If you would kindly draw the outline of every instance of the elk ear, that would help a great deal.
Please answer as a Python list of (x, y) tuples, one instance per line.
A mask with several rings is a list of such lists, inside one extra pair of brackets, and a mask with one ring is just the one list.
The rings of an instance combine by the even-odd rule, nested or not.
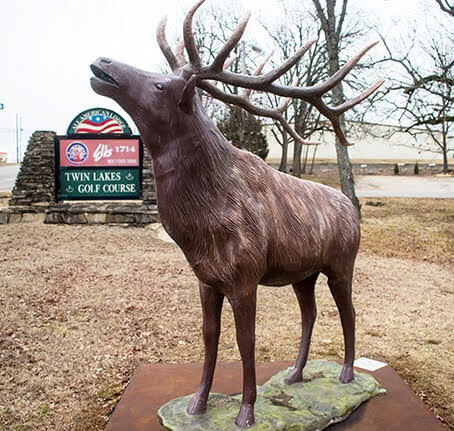
[(197, 79), (195, 75), (192, 75), (186, 83), (181, 96), (178, 104), (179, 108), (183, 110), (185, 113), (190, 114), (193, 112), (194, 94), (195, 96), (196, 79)]

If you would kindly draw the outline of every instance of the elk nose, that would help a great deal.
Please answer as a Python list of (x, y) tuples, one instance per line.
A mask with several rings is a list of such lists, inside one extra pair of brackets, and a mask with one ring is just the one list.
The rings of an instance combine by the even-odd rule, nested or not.
[(102, 58), (101, 57), (100, 62), (106, 64), (111, 64), (112, 62), (113, 61), (107, 58)]

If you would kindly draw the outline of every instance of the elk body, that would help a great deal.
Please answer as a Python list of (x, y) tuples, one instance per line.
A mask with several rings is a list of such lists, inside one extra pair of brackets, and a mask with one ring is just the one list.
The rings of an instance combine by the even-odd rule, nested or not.
[[(130, 114), (138, 127), (143, 140), (152, 155), (159, 213), (163, 226), (183, 251), (198, 280), (203, 314), (203, 336), (205, 347), (205, 359), (200, 386), (187, 408), (188, 414), (201, 414), (205, 412), (216, 363), (222, 307), (225, 297), (230, 302), (234, 316), (238, 343), (243, 365), (243, 396), (236, 424), (242, 428), (254, 424), (254, 405), (256, 398), (255, 359), (255, 329), (256, 295), (258, 285), (277, 286), (292, 284), (301, 309), (302, 321), (302, 337), (295, 365), (286, 378), (288, 384), (302, 381), (316, 312), (314, 290), (318, 274), (327, 275), (330, 289), (339, 310), (345, 341), (345, 359), (340, 378), (341, 382), (348, 383), (353, 379), (355, 316), (352, 300), (352, 276), (360, 239), (359, 216), (347, 197), (332, 188), (293, 177), (274, 170), (258, 157), (234, 147), (225, 139), (204, 111), (195, 90), (197, 85), (225, 102), (238, 104), (253, 113), (270, 116), (282, 122), (295, 139), (302, 140), (283, 118), (281, 109), (267, 111), (252, 104), (247, 97), (251, 89), (269, 91), (282, 96), (303, 98), (313, 104), (330, 119), (341, 144), (347, 142), (338, 121), (340, 115), (373, 92), (379, 83), (355, 99), (336, 108), (325, 106), (320, 96), (339, 83), (367, 49), (352, 60), (337, 74), (321, 85), (306, 88), (287, 87), (271, 83), (294, 65), (310, 45), (304, 47), (279, 68), (267, 74), (248, 77), (224, 71), (227, 57), (240, 38), (247, 21), (243, 20), (210, 67), (201, 67), (191, 28), (192, 16), (203, 1), (199, 1), (187, 15), (184, 26), (184, 42), (191, 64), (185, 64), (182, 45), (173, 53), (165, 39), (163, 20), (158, 29), (158, 42), (174, 72), (167, 75), (146, 72), (102, 57), (91, 65), (94, 75), (90, 84), (97, 93), (113, 98)], [(218, 80), (246, 88), (242, 96), (235, 96), (224, 93), (208, 80)]]

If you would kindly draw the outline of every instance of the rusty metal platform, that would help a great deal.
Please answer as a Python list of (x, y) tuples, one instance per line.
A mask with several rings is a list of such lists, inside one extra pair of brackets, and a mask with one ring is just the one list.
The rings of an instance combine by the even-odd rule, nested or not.
[[(172, 399), (192, 393), (197, 389), (202, 369), (202, 364), (164, 364), (160, 363), (139, 365), (112, 415), (105, 431), (159, 431), (160, 427), (157, 417), (157, 411), (163, 404)], [(331, 425), (328, 431), (430, 431), (442, 431), (446, 429), (427, 408), (390, 366), (386, 366), (376, 371), (371, 372), (358, 368), (358, 371), (372, 374), (387, 391), (386, 395), (375, 397), (361, 406), (342, 423)], [(235, 394), (241, 392), (242, 378), (241, 363), (218, 363), (212, 391), (228, 394)], [(257, 363), (257, 385), (262, 384), (278, 371), (293, 365), (291, 362), (273, 362), (271, 363)]]

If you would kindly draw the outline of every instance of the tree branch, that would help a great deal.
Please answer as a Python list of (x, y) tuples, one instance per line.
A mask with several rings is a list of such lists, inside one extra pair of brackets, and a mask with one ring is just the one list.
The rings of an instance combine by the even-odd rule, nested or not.
[(449, 14), (449, 15), (454, 17), (454, 6), (449, 4), (448, 1), (449, 0), (435, 0), (438, 4), (440, 6), (441, 10)]

